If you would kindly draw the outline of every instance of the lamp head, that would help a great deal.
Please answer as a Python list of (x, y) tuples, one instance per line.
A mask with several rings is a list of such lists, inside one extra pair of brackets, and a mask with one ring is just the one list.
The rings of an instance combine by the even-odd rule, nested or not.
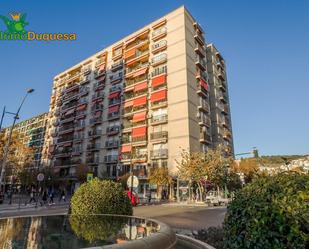
[(35, 90), (31, 88), (27, 90), (27, 93), (31, 93)]

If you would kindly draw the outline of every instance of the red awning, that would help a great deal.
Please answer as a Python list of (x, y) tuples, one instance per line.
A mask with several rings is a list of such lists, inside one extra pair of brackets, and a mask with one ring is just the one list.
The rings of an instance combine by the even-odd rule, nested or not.
[(140, 83), (134, 86), (134, 92), (140, 91), (146, 89), (147, 89), (148, 85), (147, 86), (147, 81)]
[(119, 107), (121, 106), (117, 105), (114, 105), (116, 106), (109, 107), (108, 112), (109, 113), (114, 113), (119, 111)]
[(136, 52), (136, 51), (135, 47), (134, 49), (131, 49), (125, 52), (124, 57), (126, 59), (130, 58), (134, 56), (135, 56)]
[(84, 104), (79, 106), (78, 106), (76, 110), (82, 110), (86, 109), (87, 105), (88, 104)]
[(147, 97), (146, 96), (142, 96), (142, 97), (137, 98), (133, 100), (133, 106), (136, 106), (134, 107), (138, 106), (145, 105), (147, 101)]
[(167, 94), (167, 93), (166, 89), (159, 91), (152, 94), (151, 97), (151, 102), (155, 102), (159, 101), (166, 100)]
[(152, 87), (156, 87), (166, 83), (166, 74), (164, 74), (159, 76), (158, 76), (152, 79)]
[(64, 116), (69, 115), (73, 113), (74, 113), (75, 109), (72, 109), (68, 111), (64, 114)]
[(133, 100), (129, 101), (126, 101), (124, 104), (124, 108), (130, 107), (133, 106)]
[(208, 88), (208, 83), (202, 79), (200, 80), (200, 84), (207, 92), (208, 90), (209, 86)]
[(131, 152), (132, 148), (132, 146), (130, 145), (123, 145), (121, 149), (121, 151), (122, 153)]
[(146, 134), (146, 126), (142, 126), (144, 127), (133, 128), (132, 131), (132, 137), (136, 137), (145, 136)]
[(100, 72), (105, 70), (105, 61), (104, 64), (102, 64), (99, 68), (99, 70)]
[(140, 122), (140, 121), (144, 121), (146, 118), (146, 111), (138, 113), (136, 113), (134, 114), (133, 119), (133, 123)]
[(121, 92), (113, 92), (115, 93), (111, 93), (108, 97), (108, 99), (111, 99), (119, 97), (120, 93)]
[(148, 69), (147, 67), (142, 69), (141, 69), (134, 73), (133, 76), (133, 77), (137, 77), (146, 73)]

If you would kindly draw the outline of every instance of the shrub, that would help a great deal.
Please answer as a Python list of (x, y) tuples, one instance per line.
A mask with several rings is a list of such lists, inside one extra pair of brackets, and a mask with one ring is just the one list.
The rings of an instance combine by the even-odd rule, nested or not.
[(216, 248), (217, 249), (223, 249), (224, 243), (223, 239), (224, 237), (224, 233), (222, 227), (210, 227), (206, 229), (199, 230), (197, 235), (194, 237), (197, 239), (203, 241), (208, 244)]
[(231, 203), (228, 208), (224, 224), (225, 240), (225, 248), (231, 249), (236, 248), (276, 249), (287, 248), (298, 248), (296, 249), (309, 248), (309, 175), (302, 175), (294, 173), (284, 173), (274, 176), (267, 176), (255, 179), (254, 181), (246, 186), (237, 194), (235, 199)]
[(105, 180), (103, 181), (96, 178), (96, 179), (81, 185), (74, 194), (71, 200), (71, 213), (74, 215), (104, 214), (106, 214), (132, 215), (133, 211), (132, 206), (126, 194), (121, 186), (121, 184), (110, 181)]

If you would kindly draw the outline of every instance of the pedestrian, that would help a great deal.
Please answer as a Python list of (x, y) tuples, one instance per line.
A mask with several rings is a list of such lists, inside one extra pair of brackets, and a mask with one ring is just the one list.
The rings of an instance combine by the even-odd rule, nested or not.
[(42, 196), (42, 202), (41, 206), (46, 204), (47, 202), (47, 192), (48, 191), (44, 190)]
[(66, 202), (66, 198), (64, 189), (62, 189), (60, 193), (59, 201), (60, 203), (62, 199), (65, 203)]
[(149, 205), (151, 202), (151, 197), (152, 199), (151, 192), (152, 191), (149, 191), (148, 200)]
[(8, 193), (8, 195), (7, 193), (9, 201), (9, 205), (13, 204), (12, 203), (12, 192), (9, 188)]
[(31, 190), (30, 195), (30, 199), (29, 204), (33, 203), (32, 202), (33, 200), (34, 204), (36, 202), (35, 198), (35, 194), (34, 190)]
[(49, 191), (49, 205), (51, 205), (55, 204), (54, 201), (54, 193), (52, 189)]

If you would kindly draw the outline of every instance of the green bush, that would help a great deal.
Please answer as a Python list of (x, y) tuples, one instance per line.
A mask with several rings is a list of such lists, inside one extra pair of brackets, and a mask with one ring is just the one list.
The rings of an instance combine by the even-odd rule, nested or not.
[(225, 248), (230, 249), (238, 248), (273, 249), (294, 248), (296, 249), (309, 248), (309, 175), (304, 175), (293, 173), (285, 173), (274, 176), (269, 176), (258, 178), (238, 192), (235, 199), (231, 203), (228, 208), (224, 224), (225, 240)]
[(210, 227), (206, 229), (199, 230), (197, 235), (194, 237), (197, 239), (203, 241), (217, 249), (223, 249), (224, 243), (224, 233), (222, 227)]
[(131, 203), (123, 189), (121, 184), (110, 181), (104, 180), (103, 181), (96, 178), (96, 179), (81, 185), (74, 194), (71, 200), (71, 213), (74, 215), (104, 214), (106, 214), (132, 215), (133, 212)]

